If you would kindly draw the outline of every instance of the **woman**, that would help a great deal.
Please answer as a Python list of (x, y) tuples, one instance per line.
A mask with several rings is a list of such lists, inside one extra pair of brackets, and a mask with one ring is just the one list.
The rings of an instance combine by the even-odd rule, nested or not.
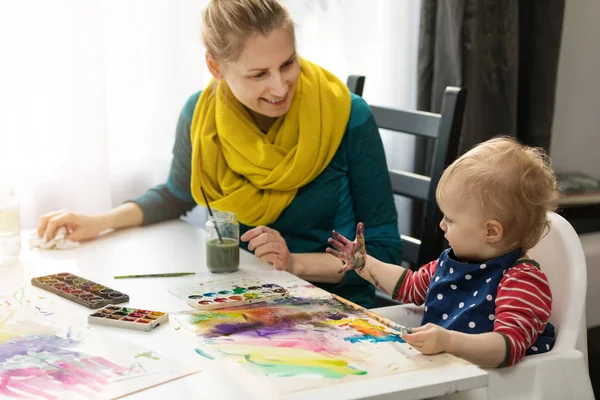
[(360, 97), (351, 94), (342, 82), (326, 70), (298, 57), (295, 46), (294, 25), (286, 9), (276, 0), (212, 0), (203, 13), (203, 38), (206, 48), (206, 63), (214, 79), (206, 89), (191, 96), (183, 108), (178, 121), (172, 164), (167, 182), (104, 214), (91, 216), (65, 212), (53, 212), (41, 218), (37, 233), (51, 239), (58, 227), (66, 226), (71, 240), (89, 240), (106, 230), (150, 224), (181, 216), (198, 204), (205, 205), (200, 188), (204, 189), (213, 209), (235, 212), (241, 224), (243, 245), (260, 259), (367, 307), (374, 305), (374, 287), (362, 279), (353, 270), (340, 275), (341, 262), (326, 254), (327, 240), (332, 230), (348, 235), (352, 234), (357, 221), (365, 222), (365, 237), (374, 256), (389, 263), (399, 264), (401, 260), (401, 245), (396, 223), (397, 218), (381, 140), (369, 107)]

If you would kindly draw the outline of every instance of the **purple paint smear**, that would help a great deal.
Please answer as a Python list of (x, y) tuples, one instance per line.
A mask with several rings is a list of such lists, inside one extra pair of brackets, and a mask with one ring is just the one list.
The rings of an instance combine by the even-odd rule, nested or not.
[(42, 310), (39, 306), (35, 306), (35, 307), (41, 314), (45, 316), (50, 316), (54, 314), (51, 312), (47, 312)]
[(45, 399), (52, 400), (61, 398), (60, 393), (69, 391), (78, 393), (86, 397), (97, 397), (97, 393), (101, 393), (104, 386), (110, 383), (113, 376), (125, 376), (129, 373), (128, 368), (117, 365), (101, 357), (95, 357), (69, 349), (78, 343), (72, 339), (49, 335), (30, 336), (14, 341), (8, 341), (0, 344), (0, 395), (11, 397), (23, 397), (23, 393), (38, 396)]
[(224, 323), (216, 326), (213, 335), (216, 336), (228, 336), (239, 333), (247, 331), (253, 331), (261, 327), (263, 325), (260, 323), (241, 323), (237, 324), (229, 323)]
[[(353, 318), (352, 311), (334, 299), (319, 299), (292, 297), (275, 302), (268, 306), (261, 304), (254, 304), (234, 309), (244, 317), (245, 321), (234, 321), (217, 323), (201, 335), (208, 339), (233, 336), (257, 339), (282, 339), (289, 340), (291, 334), (307, 335), (306, 326), (311, 326), (309, 332), (323, 332), (334, 331), (345, 332), (344, 340), (350, 343), (367, 342), (375, 343), (384, 342), (405, 342), (396, 334), (382, 331), (378, 334), (374, 334), (360, 331), (360, 328), (353, 328), (357, 334), (350, 336), (346, 336), (349, 332), (342, 326), (329, 325), (326, 321), (338, 321), (348, 318)], [(203, 324), (204, 319), (199, 317), (195, 323)], [(219, 318), (228, 318), (227, 314)]]
[(75, 342), (56, 336), (29, 336), (28, 338), (14, 341), (8, 341), (0, 344), (0, 363), (4, 363), (8, 360), (18, 355), (26, 356), (31, 353), (41, 353), (45, 352), (63, 356), (70, 355), (77, 357), (80, 354), (66, 349), (76, 344)]

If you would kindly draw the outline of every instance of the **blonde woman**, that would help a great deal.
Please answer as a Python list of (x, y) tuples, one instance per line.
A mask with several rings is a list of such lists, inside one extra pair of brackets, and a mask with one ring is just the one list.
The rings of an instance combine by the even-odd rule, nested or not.
[(93, 239), (103, 231), (150, 224), (181, 216), (198, 204), (205, 205), (199, 187), (204, 188), (212, 207), (218, 210), (235, 212), (241, 224), (243, 243), (260, 259), (367, 307), (374, 305), (374, 287), (352, 271), (339, 275), (341, 262), (325, 254), (326, 240), (332, 230), (351, 235), (358, 221), (363, 221), (371, 253), (387, 263), (401, 263), (401, 244), (397, 228), (397, 218), (381, 140), (369, 107), (360, 97), (351, 94), (342, 82), (328, 71), (300, 57), (295, 47), (294, 24), (284, 6), (278, 0), (212, 0), (203, 13), (203, 38), (206, 48), (206, 63), (214, 79), (206, 89), (191, 96), (184, 106), (178, 121), (171, 169), (166, 183), (102, 215), (83, 215), (71, 212), (52, 212), (40, 219), (38, 235), (52, 238), (59, 227), (67, 226), (69, 239), (77, 241)]

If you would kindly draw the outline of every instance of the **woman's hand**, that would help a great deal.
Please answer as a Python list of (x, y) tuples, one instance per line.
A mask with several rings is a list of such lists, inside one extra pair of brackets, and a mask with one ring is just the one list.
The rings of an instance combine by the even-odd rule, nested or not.
[(366, 264), (366, 247), (364, 237), (364, 224), (361, 222), (357, 224), (355, 240), (352, 242), (340, 234), (334, 231), (332, 234), (334, 238), (329, 238), (328, 242), (337, 249), (337, 251), (327, 247), (326, 252), (340, 259), (344, 262), (344, 266), (337, 272), (342, 273), (351, 270), (355, 270), (360, 274), (365, 266)]
[(59, 211), (51, 212), (41, 217), (37, 229), (37, 233), (40, 238), (44, 237), (48, 240), (54, 238), (57, 229), (63, 226), (67, 228), (67, 234), (66, 238), (73, 241), (83, 241), (96, 238), (102, 231), (106, 230), (106, 225), (102, 216), (93, 216), (64, 211)]
[(426, 325), (415, 328), (411, 328), (412, 333), (403, 335), (402, 338), (410, 345), (425, 355), (432, 355), (444, 352), (449, 352), (451, 336), (451, 332), (435, 324), (427, 323)]
[(279, 270), (287, 270), (291, 272), (292, 262), (292, 257), (290, 253), (285, 240), (277, 230), (264, 226), (258, 226), (248, 231), (242, 235), (240, 239), (244, 242), (248, 242), (248, 249), (254, 252), (255, 256), (263, 262), (269, 263)]

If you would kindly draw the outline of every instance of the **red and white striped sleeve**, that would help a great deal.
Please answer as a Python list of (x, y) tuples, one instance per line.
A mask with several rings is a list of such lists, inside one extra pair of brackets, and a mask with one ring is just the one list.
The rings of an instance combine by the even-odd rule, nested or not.
[(403, 303), (412, 303), (418, 305), (423, 304), (432, 278), (437, 268), (437, 260), (436, 260), (422, 266), (419, 270), (413, 271), (408, 269), (403, 273), (395, 287), (392, 297)]
[(548, 281), (544, 273), (529, 262), (525, 262), (509, 269), (501, 281), (499, 285), (495, 302), (496, 308), (494, 331), (503, 335), (507, 343), (507, 351), (505, 359), (501, 366), (508, 366), (516, 364), (523, 358), (528, 348), (532, 346), (539, 335), (543, 332), (551, 313), (552, 296)]

